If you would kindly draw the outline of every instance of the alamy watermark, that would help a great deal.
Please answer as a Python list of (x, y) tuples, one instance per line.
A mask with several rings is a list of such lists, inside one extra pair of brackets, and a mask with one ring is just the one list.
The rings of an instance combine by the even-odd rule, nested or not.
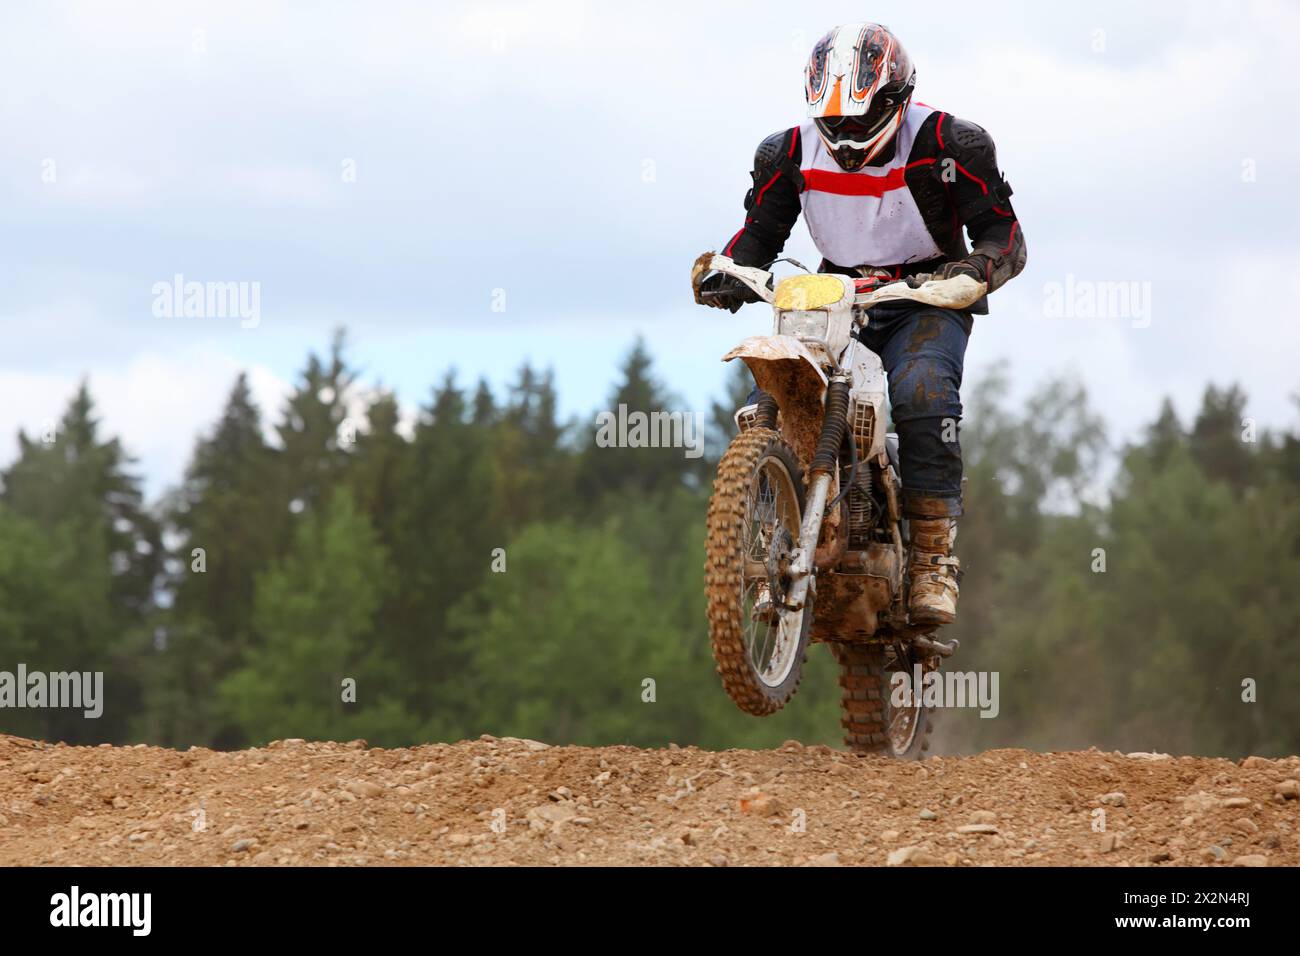
[(924, 671), (919, 664), (914, 666), (912, 672), (898, 671), (890, 675), (891, 707), (905, 709), (919, 705), (929, 708), (980, 708), (980, 718), (995, 718), (1000, 711), (999, 696), (999, 672)]
[(79, 885), (72, 885), (68, 893), (56, 893), (50, 897), (51, 910), (49, 921), (52, 927), (129, 927), (137, 937), (150, 935), (152, 894), (148, 892), (97, 893), (81, 891)]
[(1064, 282), (1049, 282), (1044, 285), (1043, 313), (1046, 318), (1089, 319), (1113, 319), (1130, 320), (1134, 328), (1145, 328), (1151, 324), (1151, 282), (1131, 280), (1113, 281), (1096, 281), (1076, 278), (1073, 274), (1066, 274)]
[(63, 708), (82, 709), (86, 719), (98, 719), (103, 713), (103, 672), (54, 672), (28, 671), (25, 663), (18, 663), (16, 672), (0, 671), (0, 708)]
[(617, 411), (602, 411), (596, 415), (597, 432), (595, 438), (596, 447), (641, 448), (684, 448), (686, 459), (699, 459), (704, 453), (704, 415), (698, 412), (630, 411), (626, 404), (619, 404)]
[(186, 281), (182, 273), (176, 273), (170, 281), (158, 281), (150, 289), (153, 296), (152, 313), (157, 318), (238, 318), (242, 329), (256, 328), (260, 323), (260, 281)]

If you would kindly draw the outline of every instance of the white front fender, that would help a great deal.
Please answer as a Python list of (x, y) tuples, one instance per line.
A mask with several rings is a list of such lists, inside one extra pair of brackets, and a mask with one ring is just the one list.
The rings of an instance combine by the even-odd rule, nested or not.
[(724, 362), (739, 358), (743, 359), (758, 379), (759, 375), (756, 364), (777, 361), (796, 361), (805, 363), (817, 377), (821, 390), (826, 387), (828, 380), (816, 359), (804, 343), (795, 337), (787, 335), (750, 336), (722, 357)]
[(759, 388), (774, 398), (780, 411), (781, 433), (791, 444), (802, 462), (811, 462), (820, 433), (828, 379), (809, 349), (795, 337), (787, 335), (751, 336), (726, 354), (724, 362), (741, 357), (749, 368)]

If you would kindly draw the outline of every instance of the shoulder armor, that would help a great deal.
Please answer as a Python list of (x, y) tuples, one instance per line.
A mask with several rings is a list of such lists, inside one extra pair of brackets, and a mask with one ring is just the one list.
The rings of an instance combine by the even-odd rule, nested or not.
[(944, 136), (945, 144), (951, 151), (985, 159), (992, 167), (996, 168), (996, 150), (992, 138), (984, 128), (967, 120), (952, 116), (947, 124)]
[(940, 129), (944, 153), (954, 157), (969, 171), (968, 175), (979, 177), (987, 189), (983, 196), (959, 205), (957, 213), (965, 222), (997, 205), (1006, 203), (1013, 191), (998, 169), (995, 144), (987, 131), (976, 123), (950, 115)]
[(782, 173), (793, 182), (797, 191), (802, 189), (803, 176), (800, 170), (801, 152), (799, 126), (774, 133), (762, 141), (756, 151), (753, 169), (751, 175), (753, 186), (746, 195), (745, 207), (748, 211), (757, 200), (757, 193)]
[(790, 149), (789, 136), (798, 134), (798, 128), (793, 130), (789, 129), (779, 131), (770, 135), (762, 141), (756, 150), (754, 164), (756, 170), (765, 169), (771, 170), (776, 168), (786, 157)]

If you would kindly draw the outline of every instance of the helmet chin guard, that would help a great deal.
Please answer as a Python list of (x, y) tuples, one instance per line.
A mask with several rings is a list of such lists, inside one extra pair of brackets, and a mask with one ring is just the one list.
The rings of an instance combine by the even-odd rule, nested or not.
[(901, 126), (908, 104), (905, 102), (886, 115), (883, 123), (873, 132), (862, 131), (865, 135), (853, 129), (828, 130), (820, 119), (816, 121), (817, 128), (834, 160), (845, 171), (854, 171), (863, 167), (888, 147)]
[(819, 40), (812, 50), (805, 72), (805, 93), (809, 113), (835, 162), (848, 172), (860, 169), (888, 148), (900, 128), (915, 85), (915, 70), (905, 48), (887, 28), (874, 23), (854, 23), (835, 28)]

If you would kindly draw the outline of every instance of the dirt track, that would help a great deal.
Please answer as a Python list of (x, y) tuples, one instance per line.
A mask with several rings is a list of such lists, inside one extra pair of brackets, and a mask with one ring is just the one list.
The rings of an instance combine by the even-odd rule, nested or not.
[[(78, 864), (287, 865), (567, 864), (796, 865), (1300, 865), (1300, 760), (1162, 758), (1096, 752), (1042, 754), (1009, 750), (905, 764), (790, 743), (776, 751), (554, 747), (507, 737), (386, 751), (354, 744), (285, 742), (239, 753), (51, 745), (0, 735), (0, 865)], [(1095, 809), (1105, 809), (1106, 832), (1093, 832)]]

